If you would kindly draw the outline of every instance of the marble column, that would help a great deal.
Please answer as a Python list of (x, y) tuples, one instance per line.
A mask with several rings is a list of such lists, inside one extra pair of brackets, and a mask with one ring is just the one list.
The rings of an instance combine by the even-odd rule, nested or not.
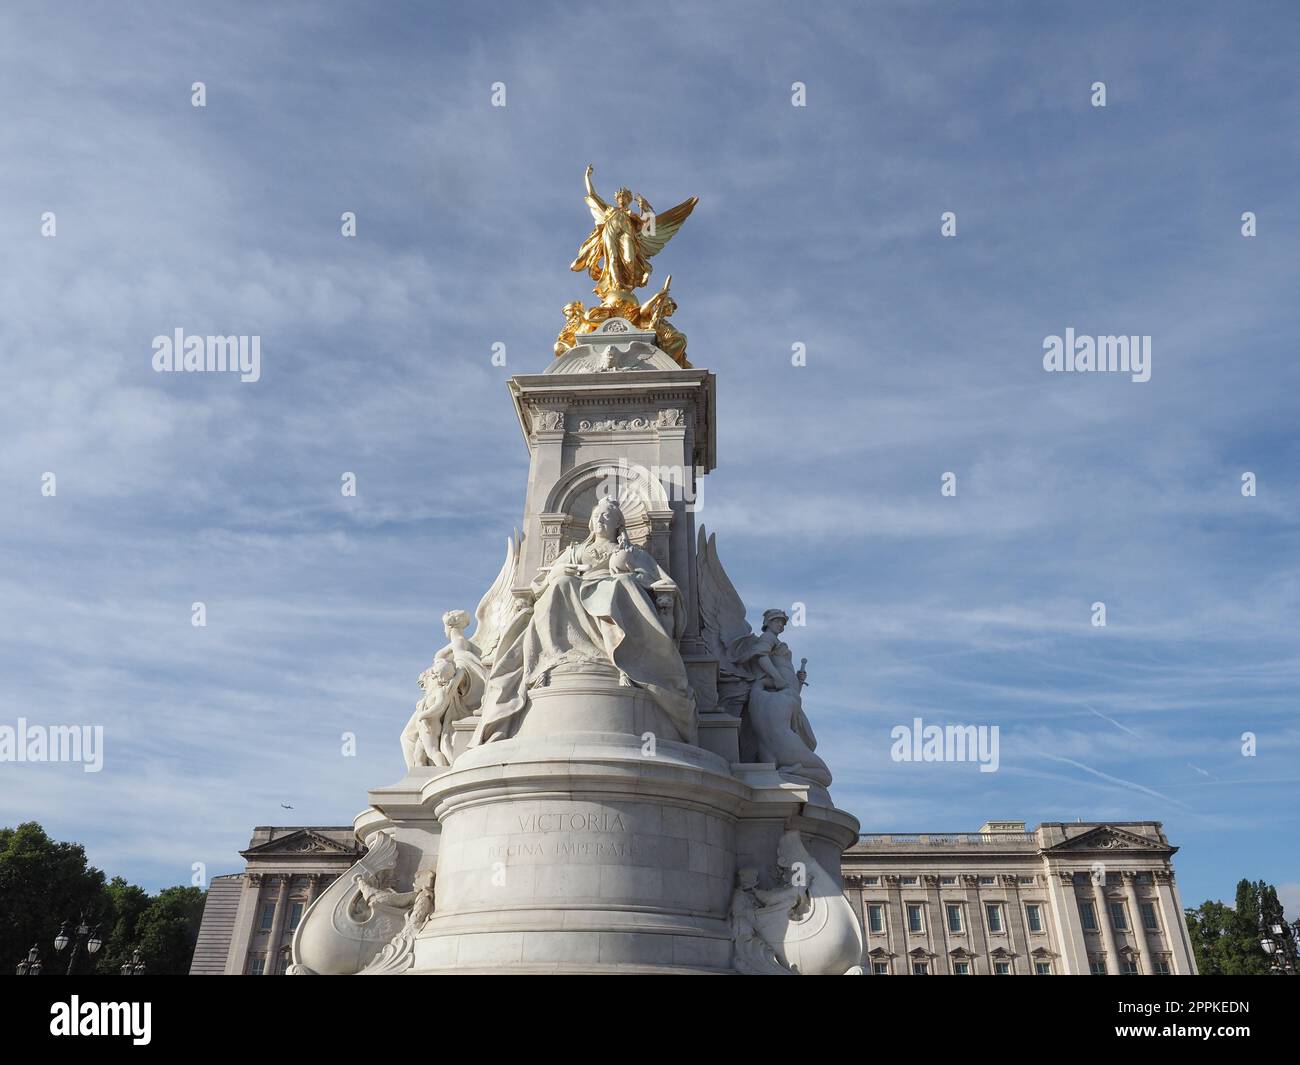
[(271, 874), (279, 879), (279, 890), (276, 900), (271, 929), (268, 935), (266, 958), (263, 975), (274, 975), (279, 954), (280, 940), (283, 933), (288, 898), (292, 879), (291, 874), (283, 874)]
[(242, 975), (247, 971), (249, 947), (255, 929), (262, 878), (260, 872), (246, 873), (232, 931), (225, 969), (225, 974)]
[(1074, 886), (1074, 872), (1070, 870), (1058, 870), (1048, 873), (1048, 881), (1051, 886), (1051, 905), (1057, 932), (1057, 945), (1063, 974), (1068, 975), (1076, 974), (1087, 975), (1089, 971), (1087, 961), (1087, 943), (1082, 928)]
[(938, 922), (938, 931), (931, 931), (928, 949), (936, 956), (931, 961), (930, 969), (933, 975), (951, 975), (951, 957), (948, 951), (952, 948), (949, 938), (945, 909), (939, 888), (939, 876), (934, 874), (921, 874), (919, 878), (930, 912), (934, 914), (933, 920)]
[(1008, 948), (1012, 953), (1011, 968), (1012, 974), (1033, 975), (1033, 959), (1030, 953), (1031, 943), (1025, 922), (1018, 875), (1002, 874), (1000, 878), (1007, 901), (1004, 916), (1008, 939)]
[(1105, 949), (1104, 965), (1107, 975), (1115, 975), (1120, 973), (1120, 962), (1106, 894), (1106, 874), (1093, 874), (1094, 896), (1094, 906)]
[(970, 949), (972, 953), (972, 975), (989, 975), (993, 972), (991, 959), (989, 953), (991, 946), (985, 928), (985, 914), (983, 910), (978, 876), (970, 874), (962, 874), (962, 880), (968, 904), (965, 915), (969, 925)]
[(1167, 870), (1157, 870), (1153, 874), (1166, 945), (1170, 955), (1171, 975), (1189, 975), (1194, 973), (1194, 967), (1189, 957), (1191, 949), (1185, 945), (1183, 915), (1172, 890), (1172, 874)]
[(1155, 968), (1141, 911), (1140, 900), (1136, 888), (1138, 873), (1134, 871), (1124, 871), (1122, 875), (1125, 891), (1129, 905), (1130, 919), (1133, 924), (1132, 934), (1137, 944), (1141, 960), (1142, 975), (1155, 975)]

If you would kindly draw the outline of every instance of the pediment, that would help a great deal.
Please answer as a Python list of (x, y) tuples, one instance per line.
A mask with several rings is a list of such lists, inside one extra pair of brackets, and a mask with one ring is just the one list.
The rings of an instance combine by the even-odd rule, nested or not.
[(295, 856), (307, 854), (353, 856), (360, 852), (354, 847), (349, 847), (310, 829), (301, 829), (240, 852), (242, 857)]
[(961, 946), (959, 946), (949, 951), (949, 956), (954, 959), (959, 960), (973, 959), (975, 956), (973, 952)]
[(1156, 853), (1169, 853), (1169, 848), (1142, 836), (1113, 826), (1103, 825), (1054, 846), (1044, 853), (1083, 852), (1144, 851)]
[(918, 960), (931, 959), (937, 957), (935, 953), (919, 946), (908, 952), (908, 956)]
[(1003, 947), (999, 946), (990, 952), (991, 956), (1000, 960), (1008, 960), (1016, 957), (1015, 953)]
[(1037, 960), (1041, 960), (1052, 959), (1060, 956), (1052, 951), (1044, 947), (1039, 947), (1030, 952), (1031, 956)]
[(868, 955), (874, 959), (878, 960), (891, 959), (896, 958), (896, 954), (883, 947), (876, 947), (869, 951)]

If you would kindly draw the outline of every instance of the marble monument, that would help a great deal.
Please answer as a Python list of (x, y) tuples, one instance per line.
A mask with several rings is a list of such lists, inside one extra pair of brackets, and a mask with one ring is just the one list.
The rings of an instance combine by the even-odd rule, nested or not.
[(401, 781), (374, 789), (353, 827), (366, 855), (313, 901), (293, 935), (291, 974), (580, 973), (857, 974), (864, 954), (861, 928), (841, 883), (840, 856), (858, 837), (858, 822), (830, 799), (831, 772), (820, 754), (803, 698), (806, 659), (795, 669), (783, 609), (765, 610), (756, 635), (711, 535), (694, 524), (698, 483), (715, 465), (715, 375), (685, 361), (685, 335), (665, 321), (677, 309), (667, 285), (642, 305), (634, 292), (650, 279), (651, 262), (693, 211), (694, 198), (656, 217), (645, 199), (620, 188), (612, 205), (596, 194), (588, 167), (585, 201), (596, 224), (571, 267), (593, 279), (599, 306), (568, 305), (554, 357), (542, 373), (515, 376), (507, 383), (530, 458), (521, 530), (508, 537), (500, 571), (473, 613), (453, 608), (441, 618), (447, 641), (420, 678), (421, 698), (398, 738), (407, 769)]

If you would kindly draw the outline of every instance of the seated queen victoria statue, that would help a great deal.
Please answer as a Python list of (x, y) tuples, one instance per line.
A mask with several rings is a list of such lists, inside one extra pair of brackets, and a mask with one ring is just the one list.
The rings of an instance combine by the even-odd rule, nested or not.
[(471, 746), (512, 737), (530, 708), (530, 689), (547, 684), (552, 673), (617, 673), (619, 684), (644, 690), (675, 725), (683, 742), (694, 743), (697, 737), (696, 707), (677, 642), (685, 626), (685, 609), (675, 583), (649, 553), (628, 541), (622, 510), (614, 499), (605, 497), (592, 510), (588, 538), (567, 548), (532, 582), (533, 606), (520, 612), (503, 633), (482, 702), (481, 715)]

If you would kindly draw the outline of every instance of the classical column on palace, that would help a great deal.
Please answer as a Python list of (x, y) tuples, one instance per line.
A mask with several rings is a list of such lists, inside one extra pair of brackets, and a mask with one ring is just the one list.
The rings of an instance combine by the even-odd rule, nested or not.
[(1032, 944), (1025, 922), (1018, 874), (1000, 874), (999, 879), (1007, 899), (1006, 910), (1004, 915), (1009, 947), (1013, 955), (1011, 960), (1012, 972), (1032, 976), (1034, 959), (1031, 953)]
[(266, 961), (262, 975), (275, 975), (276, 963), (279, 955), (280, 941), (284, 929), (285, 915), (292, 877), (289, 873), (269, 874), (269, 877), (279, 878), (280, 886), (276, 900), (271, 929), (268, 935)]
[(1086, 938), (1083, 934), (1074, 885), (1074, 870), (1053, 870), (1046, 875), (1049, 883), (1051, 909), (1054, 916), (1063, 974), (1068, 975), (1076, 974), (1087, 975), (1089, 971)]
[(1119, 974), (1119, 956), (1106, 894), (1107, 873), (1093, 871), (1091, 877), (1095, 890), (1095, 902), (1096, 914), (1105, 948), (1104, 966), (1107, 975)]
[[(970, 941), (969, 948), (972, 952), (972, 975), (991, 975), (993, 971), (990, 952), (992, 948), (985, 925), (986, 916), (984, 912), (980, 889), (979, 876), (974, 874), (961, 874), (961, 880), (968, 905), (965, 915), (970, 927), (969, 937)], [(977, 960), (984, 970), (982, 974), (976, 964)]]
[(326, 874), (318, 873), (313, 873), (308, 876), (308, 893), (306, 905), (303, 910), (312, 903), (320, 892), (321, 886)]
[(1136, 941), (1140, 955), (1143, 975), (1155, 975), (1155, 968), (1145, 926), (1142, 917), (1141, 907), (1136, 885), (1139, 873), (1135, 871), (1123, 871), (1121, 874), (1133, 925), (1133, 936)]
[(243, 878), (243, 884), (232, 929), (225, 967), (226, 974), (242, 974), (247, 970), (249, 946), (253, 934), (261, 883), (261, 874), (256, 872), (246, 872)]
[(1171, 971), (1173, 975), (1191, 975), (1195, 973), (1193, 955), (1185, 937), (1185, 926), (1182, 909), (1174, 892), (1172, 871), (1167, 869), (1153, 871), (1153, 876), (1165, 939), (1171, 960)]

